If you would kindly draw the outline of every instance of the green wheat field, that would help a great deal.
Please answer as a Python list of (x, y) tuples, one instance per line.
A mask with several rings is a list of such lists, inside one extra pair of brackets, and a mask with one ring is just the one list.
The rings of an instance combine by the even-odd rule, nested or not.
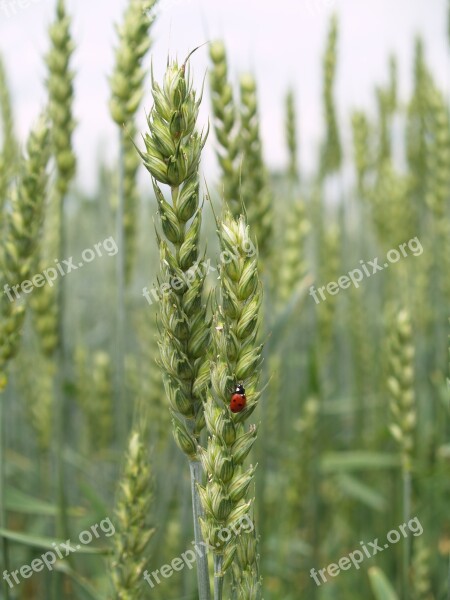
[[(189, 56), (153, 51), (158, 0), (123, 0), (123, 12), (114, 34), (107, 111), (116, 130), (115, 160), (99, 162), (95, 192), (82, 191), (73, 139), (78, 124), (73, 112), (77, 76), (72, 61), (78, 44), (66, 0), (56, 0), (43, 63), (46, 102), (24, 141), (20, 141), (8, 61), (0, 57), (0, 594), (1, 600), (450, 600), (450, 393), (449, 364), (450, 270), (450, 112), (446, 87), (429, 66), (426, 40), (412, 39), (411, 94), (401, 95), (396, 57), (388, 58), (384, 80), (373, 83), (371, 103), (341, 114), (335, 92), (341, 40), (339, 13), (330, 13), (321, 55), (308, 57), (322, 75), (321, 148), (303, 147), (299, 89), (286, 83), (283, 121), (287, 164), (275, 171), (266, 160), (261, 125), (263, 117), (257, 79), (229, 61), (226, 43), (193, 39)], [(210, 177), (201, 160), (208, 148), (216, 154), (216, 173)], [(208, 73), (197, 72), (196, 57), (208, 56)], [(314, 170), (307, 172), (300, 158), (313, 157)]]

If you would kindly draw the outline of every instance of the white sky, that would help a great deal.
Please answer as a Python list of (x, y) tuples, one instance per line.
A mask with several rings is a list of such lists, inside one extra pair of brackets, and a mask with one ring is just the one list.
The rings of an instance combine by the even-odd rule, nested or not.
[[(259, 84), (263, 139), (266, 157), (272, 167), (283, 166), (286, 157), (283, 126), (283, 99), (287, 86), (292, 85), (297, 92), (298, 102), (301, 159), (306, 168), (314, 164), (322, 125), (321, 90), (321, 62), (330, 11), (336, 10), (340, 19), (339, 62), (337, 97), (345, 137), (349, 136), (349, 110), (353, 107), (373, 107), (373, 90), (375, 85), (386, 81), (388, 74), (387, 63), (389, 53), (393, 52), (398, 56), (401, 91), (405, 94), (411, 87), (413, 36), (420, 32), (425, 41), (428, 61), (442, 87), (449, 91), (450, 47), (447, 38), (447, 0), (276, 0), (160, 0), (160, 15), (153, 30), (154, 44), (152, 54), (157, 77), (163, 72), (168, 52), (182, 59), (194, 46), (221, 36), (227, 44), (232, 75), (250, 69), (256, 72)], [(90, 189), (95, 179), (96, 158), (101, 151), (111, 160), (115, 153), (115, 129), (110, 120), (107, 103), (109, 96), (107, 77), (112, 69), (115, 37), (114, 23), (120, 20), (127, 0), (66, 0), (73, 18), (73, 33), (77, 46), (73, 64), (77, 72), (75, 114), (79, 124), (74, 139), (79, 160), (78, 180), (82, 187)], [(53, 17), (55, 0), (0, 0), (0, 51), (5, 59), (12, 88), (18, 132), (22, 140), (45, 103), (43, 55), (48, 48), (47, 27)], [(192, 58), (192, 67), (199, 86), (208, 64), (208, 50), (205, 46)], [(203, 168), (208, 179), (217, 171), (213, 154), (214, 142), (212, 134), (208, 143)], [(209, 99), (205, 97), (199, 123), (206, 123), (209, 113)], [(145, 110), (151, 107), (150, 87), (146, 87)], [(139, 119), (144, 128), (144, 107)]]

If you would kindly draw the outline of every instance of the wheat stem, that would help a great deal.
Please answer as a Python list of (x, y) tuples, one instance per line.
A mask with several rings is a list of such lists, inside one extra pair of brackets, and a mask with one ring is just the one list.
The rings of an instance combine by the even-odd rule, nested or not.
[(189, 464), (190, 468), (191, 490), (194, 525), (194, 536), (196, 547), (200, 550), (200, 554), (197, 559), (198, 567), (197, 571), (198, 577), (198, 586), (199, 600), (210, 600), (210, 589), (209, 574), (207, 554), (203, 545), (202, 546), (203, 539), (200, 524), (200, 520), (204, 515), (198, 491), (198, 485), (202, 483), (203, 469), (200, 461), (196, 460), (192, 460)]
[(223, 593), (223, 589), (224, 577), (222, 572), (223, 556), (221, 555), (215, 555), (214, 558), (214, 600), (222, 600)]
[(127, 432), (127, 415), (125, 397), (124, 378), (125, 334), (126, 320), (125, 297), (125, 257), (123, 221), (124, 215), (124, 134), (123, 129), (119, 128), (119, 178), (118, 201), (116, 220), (116, 230), (118, 251), (116, 267), (117, 287), (117, 342), (116, 346), (117, 356), (116, 364), (117, 388), (117, 413), (119, 428), (119, 444), (121, 448), (125, 441)]
[[(5, 502), (5, 486), (6, 482), (5, 473), (4, 441), (5, 426), (4, 419), (4, 393), (0, 391), (0, 528), (5, 530), (7, 526)], [(1, 547), (2, 559), (4, 569), (9, 570), (9, 561), (8, 542), (7, 538), (2, 537)], [(10, 600), (10, 589), (6, 579), (3, 578), (3, 592), (5, 600)]]
[[(403, 570), (402, 574), (403, 580), (403, 593), (405, 600), (410, 599), (409, 590), (409, 568), (411, 552), (411, 540), (410, 536), (406, 536), (403, 547)], [(411, 472), (408, 470), (404, 470), (402, 475), (403, 483), (403, 523), (409, 523), (411, 512)]]

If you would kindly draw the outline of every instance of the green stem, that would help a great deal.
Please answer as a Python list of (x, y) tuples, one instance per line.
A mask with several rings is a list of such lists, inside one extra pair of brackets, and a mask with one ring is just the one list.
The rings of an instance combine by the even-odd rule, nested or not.
[(203, 515), (203, 510), (198, 492), (197, 486), (202, 480), (202, 467), (200, 461), (194, 460), (190, 460), (191, 489), (193, 512), (195, 544), (200, 553), (197, 560), (197, 575), (199, 600), (210, 600), (210, 588), (208, 562), (206, 550), (201, 530), (200, 519)]
[[(57, 297), (58, 307), (58, 337), (57, 360), (59, 364), (58, 373), (55, 382), (57, 403), (55, 409), (55, 433), (54, 456), (56, 475), (56, 501), (57, 507), (56, 534), (59, 539), (65, 539), (69, 538), (69, 532), (65, 486), (64, 464), (63, 460), (65, 435), (66, 380), (67, 372), (67, 364), (65, 330), (66, 285), (63, 277), (58, 282), (58, 293)], [(59, 257), (62, 258), (66, 256), (65, 198), (66, 194), (62, 191), (65, 187), (58, 178), (55, 183), (56, 192), (59, 196)], [(52, 587), (53, 597), (58, 598), (62, 597), (62, 583), (63, 575), (55, 574)]]
[[(408, 522), (410, 518), (411, 508), (411, 473), (409, 469), (405, 468), (403, 470), (403, 519), (404, 523)], [(409, 591), (409, 571), (410, 553), (411, 545), (409, 536), (407, 536), (404, 542), (403, 551), (403, 597), (407, 600), (410, 598)]]
[(450, 555), (449, 557), (448, 574), (448, 585), (447, 600), (450, 600)]
[[(5, 474), (4, 445), (4, 408), (3, 404), (4, 400), (4, 395), (0, 392), (0, 528), (6, 529), (6, 524), (5, 490), (6, 478)], [(3, 564), (5, 570), (9, 570), (8, 547), (8, 540), (4, 537), (2, 537), (2, 544), (1, 542)], [(3, 579), (3, 594), (5, 600), (10, 600), (9, 588), (10, 589), (6, 579)]]
[(125, 159), (124, 136), (123, 128), (119, 128), (119, 183), (116, 228), (117, 243), (119, 250), (117, 256), (117, 324), (116, 367), (117, 397), (116, 413), (118, 420), (119, 445), (121, 448), (125, 446), (127, 435), (127, 419), (124, 389), (125, 323), (125, 255), (124, 214), (125, 195), (124, 190), (125, 167), (124, 163)]
[(222, 600), (223, 592), (223, 588), (224, 578), (222, 572), (221, 574), (223, 559), (223, 555), (214, 555), (214, 600)]

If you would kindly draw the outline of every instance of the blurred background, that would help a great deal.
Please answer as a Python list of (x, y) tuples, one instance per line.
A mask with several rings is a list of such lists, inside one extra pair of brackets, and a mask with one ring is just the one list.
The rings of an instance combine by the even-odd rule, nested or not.
[[(202, 155), (200, 179), (216, 210), (242, 196), (260, 253), (259, 268), (264, 288), (259, 338), (265, 343), (262, 367), (263, 398), (249, 421), (261, 424), (250, 462), (259, 464), (251, 492), (258, 535), (258, 572), (265, 600), (449, 600), (450, 519), (449, 324), (450, 308), (450, 72), (449, 5), (445, 0), (365, 0), (279, 0), (276, 4), (262, 1), (160, 0), (151, 30), (152, 45), (143, 60), (143, 98), (126, 125), (140, 148), (151, 104), (150, 65), (160, 82), (170, 56), (183, 61), (191, 50), (208, 41), (189, 60), (195, 90), (206, 86), (197, 125), (212, 127)], [(126, 0), (66, 1), (68, 19), (57, 13), (54, 0), (0, 0), (0, 177), (1, 285), (17, 283), (71, 256), (87, 266), (12, 303), (0, 295), (0, 451), (0, 532), (3, 537), (0, 572), (28, 564), (58, 540), (74, 536), (108, 516), (117, 525), (114, 537), (97, 539), (70, 558), (0, 593), (1, 600), (130, 599), (195, 600), (198, 596), (195, 572), (185, 569), (151, 589), (141, 578), (142, 564), (154, 571), (190, 547), (193, 536), (189, 475), (185, 458), (175, 444), (158, 359), (158, 302), (149, 304), (142, 292), (160, 277), (156, 232), (159, 217), (151, 179), (110, 110), (111, 76), (117, 67), (118, 24), (123, 22)], [(383, 545), (390, 530), (412, 522), (422, 527), (362, 563), (318, 585), (310, 575), (378, 538)], [(40, 113), (50, 103), (52, 144), (48, 180), (28, 182), (24, 174), (44, 160), (44, 138), (30, 136)], [(205, 202), (201, 245), (216, 262), (218, 249), (213, 212)], [(224, 134), (221, 90), (233, 90), (228, 106), (234, 126)], [(231, 580), (225, 591), (232, 600), (257, 600), (262, 594), (237, 593)], [(103, 255), (85, 261), (86, 251), (102, 243)], [(128, 446), (130, 434), (138, 430), (143, 446)], [(217, 285), (217, 273), (209, 274), (206, 291)], [(358, 283), (337, 283), (352, 272)], [(369, 262), (376, 259), (384, 269), (374, 272)], [(40, 192), (43, 199), (42, 216), (35, 206)], [(24, 147), (29, 161), (18, 159)]]
[[(410, 92), (412, 85), (413, 36), (420, 33), (426, 41), (428, 62), (444, 87), (448, 90), (450, 66), (446, 28), (446, 0), (389, 1), (325, 0), (280, 0), (275, 7), (267, 2), (231, 0), (225, 4), (215, 0), (162, 0), (159, 5), (158, 18), (154, 28), (153, 64), (157, 77), (163, 72), (167, 56), (177, 56), (180, 60), (201, 43), (219, 38), (227, 43), (231, 73), (236, 74), (250, 70), (257, 76), (261, 100), (261, 123), (265, 157), (272, 169), (280, 169), (286, 159), (283, 123), (283, 99), (288, 85), (296, 89), (301, 138), (301, 159), (306, 169), (314, 169), (314, 155), (320, 143), (322, 121), (320, 59), (330, 13), (336, 11), (339, 15), (341, 35), (336, 95), (338, 108), (347, 122), (349, 108), (372, 106), (374, 85), (383, 79), (389, 54), (396, 54), (400, 75), (398, 85), (402, 93)], [(121, 0), (98, 0), (94, 3), (67, 2), (73, 18), (73, 34), (78, 42), (72, 66), (77, 73), (74, 112), (79, 124), (73, 138), (79, 161), (79, 183), (83, 188), (93, 190), (99, 154), (110, 159), (114, 156), (114, 128), (107, 109), (109, 95), (108, 80), (114, 61), (113, 46), (116, 39), (113, 24), (120, 21), (123, 5)], [(23, 140), (45, 102), (45, 68), (41, 59), (48, 47), (46, 29), (52, 18), (55, 3), (50, 0), (30, 0), (23, 9), (14, 1), (4, 0), (0, 6), (0, 47), (9, 67), (9, 76), (16, 109), (18, 133)], [(207, 47), (195, 55), (195, 79), (199, 86), (208, 66)], [(204, 173), (218, 174), (211, 143), (204, 153)], [(139, 124), (144, 125), (144, 112), (151, 109), (150, 87), (147, 87), (142, 109), (138, 114)], [(206, 101), (202, 107), (201, 122), (207, 122), (209, 107)]]

